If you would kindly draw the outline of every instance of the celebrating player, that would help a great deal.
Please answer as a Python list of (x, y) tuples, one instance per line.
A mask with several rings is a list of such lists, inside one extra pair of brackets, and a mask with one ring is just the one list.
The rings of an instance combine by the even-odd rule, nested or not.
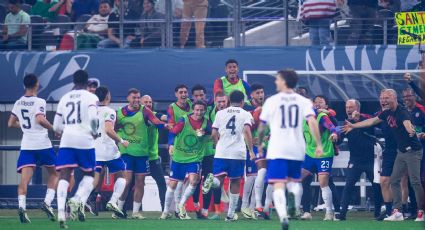
[[(301, 178), (301, 166), (304, 159), (306, 146), (303, 134), (303, 123), (306, 119), (314, 140), (317, 145), (315, 151), (317, 157), (322, 156), (323, 152), (319, 130), (315, 115), (311, 101), (298, 94), (294, 91), (298, 81), (298, 77), (295, 71), (286, 69), (278, 72), (275, 83), (276, 83), (278, 93), (266, 100), (260, 116), (261, 122), (258, 129), (258, 140), (260, 144), (264, 139), (264, 131), (267, 123), (269, 125), (271, 133), (267, 156), (267, 174), (268, 182), (274, 185), (274, 190), (273, 194), (274, 202), (283, 229), (288, 229), (288, 217), (287, 213), (285, 190), (288, 189), (288, 195), (290, 208), (289, 212), (291, 216), (295, 215), (296, 210), (300, 205), (302, 193), (302, 187), (299, 182)], [(258, 149), (259, 154), (263, 154), (263, 147), (259, 144)]]
[(193, 105), (193, 112), (189, 115), (184, 115), (170, 132), (169, 148), (169, 152), (172, 159), (170, 173), (170, 179), (166, 194), (166, 199), (164, 211), (160, 218), (161, 219), (167, 219), (172, 217), (169, 211), (176, 187), (178, 182), (184, 180), (187, 173), (189, 176), (189, 184), (185, 190), (183, 195), (178, 204), (179, 214), (179, 219), (191, 219), (187, 214), (184, 206), (186, 202), (192, 195), (199, 182), (200, 163), (202, 160), (205, 148), (207, 136), (205, 134), (209, 132), (208, 121), (205, 117), (206, 105), (204, 101), (196, 101)]
[(57, 160), (57, 164), (56, 169), (60, 171), (60, 178), (57, 190), (58, 214), (58, 218), (61, 228), (67, 228), (65, 214), (65, 204), (70, 177), (74, 167), (80, 167), (84, 174), (83, 178), (79, 184), (77, 191), (74, 196), (68, 202), (70, 209), (70, 215), (71, 219), (76, 219), (77, 215), (80, 221), (85, 221), (84, 206), (88, 197), (93, 189), (93, 175), (96, 163), (94, 138), (98, 134), (97, 130), (98, 126), (97, 107), (98, 100), (97, 96), (87, 91), (88, 75), (86, 71), (82, 70), (77, 70), (73, 76), (74, 88), (60, 99), (55, 117), (53, 126), (56, 133), (62, 134)]
[(12, 112), (8, 122), (8, 127), (21, 128), (23, 135), (21, 145), (20, 153), (17, 164), (17, 172), (21, 174), (21, 180), (18, 186), (18, 193), (19, 217), (21, 223), (31, 223), (26, 212), (26, 202), (27, 188), (34, 172), (36, 166), (45, 166), (49, 175), (48, 180), (46, 196), (42, 204), (41, 209), (47, 214), (48, 218), (54, 221), (55, 217), (51, 203), (54, 198), (58, 177), (55, 169), (56, 159), (56, 155), (52, 147), (51, 141), (48, 137), (48, 130), (53, 130), (52, 126), (46, 118), (46, 100), (37, 97), (39, 86), (39, 82), (37, 78), (34, 74), (29, 74), (24, 77), (25, 94), (19, 100), (15, 102)]
[(222, 186), (226, 175), (230, 180), (230, 199), (228, 213), (225, 221), (236, 221), (238, 217), (235, 211), (239, 198), (240, 181), (244, 174), (246, 155), (246, 146), (248, 146), (249, 154), (251, 159), (255, 158), (253, 147), (251, 129), (253, 119), (250, 113), (242, 109), (244, 102), (244, 94), (240, 91), (235, 90), (230, 95), (230, 99), (231, 107), (217, 112), (213, 125), (212, 136), (216, 144), (216, 152), (214, 160), (213, 174), (209, 174), (203, 185), (202, 189), (204, 194), (208, 193), (211, 187), (217, 188)]
[(98, 111), (99, 115), (99, 120), (98, 137), (95, 141), (96, 167), (94, 187), (99, 183), (101, 170), (106, 166), (109, 170), (109, 173), (114, 174), (116, 179), (114, 186), (114, 190), (110, 200), (107, 204), (107, 209), (114, 212), (117, 216), (124, 216), (123, 212), (117, 205), (118, 200), (124, 191), (126, 185), (126, 181), (123, 174), (125, 170), (125, 164), (121, 157), (116, 143), (121, 143), (125, 148), (129, 145), (128, 141), (124, 140), (118, 136), (114, 130), (114, 125), (116, 121), (116, 114), (114, 110), (108, 106), (110, 103), (111, 95), (107, 87), (102, 86), (95, 89), (95, 94), (100, 100)]

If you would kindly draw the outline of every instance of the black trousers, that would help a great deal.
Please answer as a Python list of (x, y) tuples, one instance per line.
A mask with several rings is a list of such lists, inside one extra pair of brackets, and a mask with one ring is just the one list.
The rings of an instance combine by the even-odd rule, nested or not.
[(165, 196), (167, 187), (161, 162), (158, 158), (157, 160), (155, 160), (149, 161), (150, 171), (150, 176), (152, 176), (156, 183), (158, 188), (160, 201), (162, 210), (164, 209), (165, 200)]
[[(210, 156), (205, 156), (202, 161), (201, 164), (201, 177), (205, 179), (209, 173), (212, 173), (213, 169), (214, 154)], [(203, 207), (204, 209), (208, 209), (211, 201), (211, 198), (213, 190), (209, 190), (211, 191), (206, 194), (203, 194)], [(199, 202), (200, 190), (202, 183), (203, 180), (200, 180), (199, 184), (196, 187), (196, 189), (193, 195), (193, 200), (194, 204)]]

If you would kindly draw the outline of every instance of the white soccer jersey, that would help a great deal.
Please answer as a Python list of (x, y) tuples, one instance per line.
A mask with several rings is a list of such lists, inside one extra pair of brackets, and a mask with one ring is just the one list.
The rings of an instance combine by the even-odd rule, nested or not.
[(114, 140), (108, 136), (105, 130), (105, 126), (106, 122), (111, 122), (113, 127), (116, 120), (116, 112), (112, 109), (106, 106), (99, 106), (98, 109), (99, 122), (99, 126), (98, 130), (99, 136), (95, 141), (95, 145), (96, 161), (108, 161), (116, 159), (120, 157), (120, 153), (118, 148)]
[(12, 110), (12, 114), (18, 118), (23, 134), (21, 145), (21, 150), (37, 150), (51, 148), (52, 146), (50, 139), (48, 137), (48, 133), (47, 129), (43, 128), (36, 120), (36, 116), (41, 115), (45, 116), (46, 106), (46, 101), (43, 99), (34, 96), (30, 97), (26, 96), (22, 96), (18, 101), (16, 101)]
[(260, 120), (267, 123), (270, 128), (270, 139), (267, 151), (267, 159), (281, 159), (296, 160), (300, 161), (304, 160), (306, 148), (305, 140), (303, 134), (303, 122), (310, 116), (315, 116), (312, 103), (309, 99), (295, 93), (279, 93), (267, 99), (262, 109)]
[(85, 90), (72, 90), (64, 95), (59, 102), (56, 114), (62, 117), (62, 119), (64, 126), (60, 146), (62, 148), (90, 149), (94, 148), (94, 139), (91, 133), (91, 126), (89, 113), (95, 113), (94, 116), (97, 117), (97, 106), (98, 100), (97, 96)]
[(216, 149), (215, 158), (229, 159), (246, 160), (246, 146), (244, 138), (243, 132), (245, 125), (252, 125), (253, 121), (253, 117), (250, 113), (239, 107), (230, 107), (217, 112), (213, 126), (212, 127), (218, 130), (220, 138), (217, 144)]

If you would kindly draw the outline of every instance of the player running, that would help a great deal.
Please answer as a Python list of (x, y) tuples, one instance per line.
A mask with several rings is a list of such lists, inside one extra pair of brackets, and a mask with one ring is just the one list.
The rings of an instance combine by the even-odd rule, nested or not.
[(78, 217), (80, 221), (85, 221), (84, 206), (93, 188), (93, 175), (96, 164), (94, 139), (97, 135), (98, 122), (97, 109), (98, 100), (97, 96), (87, 91), (88, 75), (86, 71), (82, 70), (77, 70), (73, 76), (74, 88), (60, 99), (54, 121), (53, 125), (55, 132), (62, 135), (57, 160), (57, 164), (56, 169), (61, 172), (57, 190), (58, 217), (60, 228), (69, 228), (66, 224), (65, 209), (65, 205), (70, 177), (74, 168), (78, 167), (82, 170), (84, 175), (74, 196), (68, 202), (70, 209), (70, 217), (74, 220)]
[[(275, 81), (278, 93), (267, 99), (264, 105), (260, 116), (261, 122), (258, 129), (258, 142), (262, 143), (264, 139), (264, 131), (267, 125), (269, 125), (271, 134), (268, 148), (267, 159), (267, 174), (268, 182), (274, 186), (273, 197), (275, 206), (283, 229), (288, 229), (288, 216), (287, 212), (285, 190), (288, 189), (288, 193), (289, 203), (299, 209), (302, 193), (302, 187), (300, 183), (301, 175), (301, 166), (304, 159), (306, 146), (303, 134), (303, 123), (306, 119), (314, 140), (317, 144), (315, 151), (317, 157), (323, 156), (322, 145), (318, 126), (311, 101), (294, 92), (298, 81), (298, 77), (295, 71), (286, 69), (279, 71)], [(263, 154), (263, 146), (259, 144), (258, 149), (259, 154)], [(296, 210), (292, 207), (290, 211), (293, 216)]]
[(186, 202), (193, 194), (199, 182), (200, 176), (200, 163), (204, 155), (204, 151), (206, 143), (207, 133), (211, 131), (205, 115), (207, 105), (202, 101), (196, 101), (193, 105), (193, 113), (183, 116), (172, 130), (170, 131), (171, 137), (169, 141), (169, 153), (172, 159), (170, 171), (170, 179), (166, 194), (165, 207), (160, 219), (166, 219), (171, 218), (170, 209), (171, 204), (174, 197), (174, 193), (178, 183), (184, 180), (187, 174), (189, 175), (189, 184), (185, 190), (181, 199), (177, 205), (179, 212), (179, 218), (183, 220), (186, 219), (191, 219), (187, 214), (184, 206)]
[(244, 175), (247, 145), (249, 152), (250, 158), (254, 160), (255, 156), (253, 149), (251, 129), (253, 120), (252, 115), (248, 112), (242, 109), (244, 102), (244, 94), (240, 91), (235, 90), (230, 95), (230, 99), (231, 107), (217, 112), (213, 125), (212, 136), (216, 144), (216, 152), (214, 160), (213, 174), (209, 174), (203, 185), (202, 189), (204, 194), (208, 193), (211, 187), (218, 188), (222, 186), (226, 175), (230, 180), (230, 199), (228, 213), (225, 221), (236, 221), (238, 217), (235, 211), (239, 198), (240, 180)]
[(94, 187), (96, 187), (99, 182), (102, 168), (108, 167), (110, 173), (115, 175), (116, 180), (111, 198), (105, 207), (110, 211), (113, 211), (117, 215), (122, 217), (124, 215), (122, 211), (117, 205), (118, 200), (124, 191), (126, 185), (126, 181), (123, 174), (125, 170), (125, 164), (121, 157), (116, 143), (120, 143), (125, 147), (129, 146), (129, 142), (119, 137), (114, 130), (114, 125), (116, 121), (116, 112), (108, 106), (111, 100), (111, 95), (107, 87), (102, 86), (95, 89), (95, 94), (99, 99), (100, 103), (98, 109), (99, 120), (98, 137), (95, 141), (96, 164), (96, 168), (94, 180)]
[(23, 135), (21, 145), (20, 153), (17, 164), (17, 172), (21, 174), (21, 180), (18, 186), (18, 194), (19, 218), (21, 223), (29, 223), (31, 222), (26, 213), (26, 202), (27, 188), (34, 172), (36, 166), (45, 166), (49, 175), (48, 179), (46, 195), (44, 201), (41, 205), (41, 209), (45, 212), (50, 220), (55, 221), (55, 217), (51, 203), (54, 199), (58, 176), (55, 169), (56, 159), (56, 155), (52, 147), (51, 141), (48, 137), (48, 130), (53, 130), (52, 126), (46, 118), (46, 100), (37, 97), (39, 82), (37, 78), (34, 74), (29, 74), (24, 77), (25, 94), (18, 100), (15, 103), (8, 121), (8, 127), (21, 128)]

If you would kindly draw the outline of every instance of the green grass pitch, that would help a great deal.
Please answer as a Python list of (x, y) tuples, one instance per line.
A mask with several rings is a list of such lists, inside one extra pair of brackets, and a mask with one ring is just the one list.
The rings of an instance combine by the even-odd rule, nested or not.
[[(160, 213), (143, 213), (148, 218), (145, 220), (114, 220), (110, 218), (110, 213), (103, 212), (97, 218), (87, 213), (87, 218), (86, 222), (68, 221), (69, 229), (81, 230), (85, 229), (90, 230), (103, 230), (107, 229), (122, 230), (192, 230), (257, 230), (280, 229), (280, 225), (276, 219), (275, 214), (272, 221), (256, 220), (246, 220), (239, 213), (239, 221), (228, 223), (223, 220), (179, 220), (175, 219), (167, 220), (158, 220)], [(378, 222), (372, 219), (372, 214), (363, 212), (353, 212), (348, 215), (349, 220), (341, 222), (325, 222), (320, 219), (325, 215), (322, 213), (313, 213), (314, 219), (311, 221), (290, 221), (290, 230), (382, 230), (416, 230), (425, 229), (425, 224), (412, 221), (396, 222)], [(0, 230), (10, 230), (14, 229), (21, 230), (44, 230), (59, 229), (58, 222), (52, 222), (46, 219), (44, 214), (37, 210), (29, 210), (28, 214), (32, 223), (28, 224), (20, 224), (18, 218), (16, 210), (0, 210)], [(191, 213), (189, 215), (193, 218), (195, 214)]]

